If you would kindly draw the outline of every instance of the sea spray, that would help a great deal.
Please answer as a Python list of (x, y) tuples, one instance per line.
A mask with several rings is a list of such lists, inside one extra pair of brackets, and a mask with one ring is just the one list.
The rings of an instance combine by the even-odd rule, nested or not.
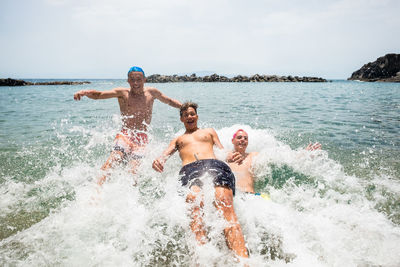
[[(15, 181), (9, 177), (2, 177), (7, 181), (1, 186), (2, 233), (7, 233), (0, 242), (0, 264), (22, 266), (30, 264), (34, 266), (53, 265), (67, 266), (76, 265), (98, 266), (121, 265), (146, 266), (163, 266), (167, 265), (190, 266), (197, 264), (201, 266), (220, 265), (230, 266), (235, 264), (232, 252), (227, 248), (223, 234), (224, 221), (216, 211), (213, 202), (213, 188), (209, 184), (204, 187), (204, 220), (210, 241), (204, 246), (198, 246), (190, 229), (189, 207), (185, 200), (187, 189), (181, 187), (178, 175), (181, 165), (178, 154), (173, 156), (165, 164), (165, 172), (160, 174), (151, 169), (151, 163), (168, 145), (169, 140), (183, 132), (170, 128), (164, 131), (164, 137), (152, 134), (146, 152), (146, 157), (135, 175), (130, 174), (129, 166), (122, 165), (112, 170), (107, 181), (99, 191), (95, 182), (102, 173), (100, 168), (107, 156), (115, 131), (114, 125), (110, 124), (102, 128), (80, 126), (68, 128), (70, 135), (58, 133), (59, 143), (51, 154), (53, 167), (49, 167), (42, 177), (33, 182), (25, 180)], [(302, 148), (293, 149), (276, 138), (271, 130), (253, 128), (247, 125), (235, 125), (231, 127), (216, 129), (226, 151), (232, 148), (230, 141), (236, 128), (244, 128), (249, 134), (249, 151), (259, 151), (254, 167), (258, 191), (268, 193), (272, 197), (269, 201), (257, 196), (251, 196), (238, 193), (234, 200), (235, 208), (245, 236), (246, 243), (251, 255), (249, 263), (256, 266), (281, 266), (289, 263), (294, 266), (317, 266), (398, 265), (400, 235), (399, 226), (393, 223), (392, 218), (398, 216), (397, 209), (382, 210), (378, 204), (388, 201), (388, 191), (394, 196), (398, 196), (399, 183), (389, 177), (366, 178), (346, 174), (342, 165), (331, 159), (326, 151), (306, 151)], [(34, 220), (23, 218), (24, 225), (19, 225), (16, 215), (20, 210)], [(14, 228), (12, 232), (2, 231)]]

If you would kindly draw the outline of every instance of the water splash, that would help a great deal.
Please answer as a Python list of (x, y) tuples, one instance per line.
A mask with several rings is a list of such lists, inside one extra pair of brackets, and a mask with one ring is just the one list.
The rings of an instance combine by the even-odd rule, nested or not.
[[(46, 166), (42, 172), (29, 172), (28, 166), (12, 166), (20, 170), (3, 177), (0, 195), (1, 220), (0, 265), (55, 265), (68, 266), (75, 265), (192, 266), (196, 264), (203, 266), (230, 266), (236, 264), (222, 234), (224, 222), (216, 212), (212, 202), (213, 196), (212, 187), (205, 189), (205, 222), (211, 242), (203, 246), (198, 247), (189, 227), (188, 208), (185, 201), (185, 190), (181, 188), (177, 177), (180, 167), (180, 161), (177, 155), (170, 158), (165, 167), (166, 171), (162, 175), (150, 169), (152, 160), (158, 156), (176, 134), (172, 128), (152, 134), (145, 158), (134, 178), (129, 172), (129, 168), (123, 165), (113, 170), (106, 184), (98, 193), (94, 182), (101, 174), (100, 167), (106, 158), (116, 129), (115, 125), (104, 125), (100, 127), (67, 126), (57, 125), (57, 134), (46, 153), (34, 146), (22, 152), (22, 156), (37, 160), (32, 170)], [(249, 151), (260, 151), (255, 164), (256, 190), (271, 194), (271, 202), (256, 196), (237, 194), (234, 205), (251, 255), (248, 263), (255, 266), (280, 266), (288, 264), (295, 266), (364, 266), (372, 265), (395, 266), (400, 264), (398, 257), (400, 236), (398, 199), (400, 195), (400, 186), (397, 180), (385, 175), (361, 177), (346, 173), (342, 165), (331, 159), (325, 150), (310, 152), (303, 149), (293, 149), (275, 138), (274, 132), (262, 129), (254, 129), (246, 125), (235, 125), (228, 128), (217, 129), (221, 141), (227, 149), (233, 148), (230, 142), (233, 132), (238, 128), (244, 128), (249, 134)], [(218, 156), (223, 158), (224, 152), (218, 152)]]

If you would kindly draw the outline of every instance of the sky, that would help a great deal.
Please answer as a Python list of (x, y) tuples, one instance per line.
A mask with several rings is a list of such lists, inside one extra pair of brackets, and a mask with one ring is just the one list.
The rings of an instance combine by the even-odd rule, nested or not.
[(146, 74), (167, 74), (215, 73), (228, 76), (262, 74), (274, 75), (313, 76), (331, 79), (345, 79), (365, 64), (389, 53), (400, 53), (400, 0), (257, 0), (248, 1), (238, 0), (204, 0), (200, 1), (182, 0), (35, 0), (0, 0), (0, 78), (97, 78), (102, 79), (125, 78), (130, 67), (134, 65), (143, 67)]

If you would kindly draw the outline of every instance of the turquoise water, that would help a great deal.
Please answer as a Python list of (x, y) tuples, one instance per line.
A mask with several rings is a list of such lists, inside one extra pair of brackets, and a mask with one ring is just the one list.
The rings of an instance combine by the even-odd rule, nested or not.
[[(329, 83), (187, 83), (151, 84), (169, 96), (181, 100), (193, 100), (199, 104), (199, 118), (201, 127), (214, 127), (226, 149), (231, 148), (230, 139), (234, 131), (239, 127), (249, 131), (249, 150), (261, 152), (255, 166), (257, 191), (271, 194), (272, 202), (238, 196), (234, 201), (252, 256), (252, 265), (277, 265), (289, 263), (296, 266), (371, 265), (395, 265), (399, 264), (400, 220), (400, 84), (335, 81)], [(182, 129), (177, 110), (158, 102), (154, 106), (147, 157), (134, 178), (124, 166), (115, 169), (100, 195), (95, 192), (94, 182), (101, 173), (99, 169), (109, 154), (114, 136), (120, 127), (119, 110), (116, 99), (94, 101), (86, 98), (79, 102), (73, 101), (73, 92), (82, 89), (106, 90), (114, 87), (127, 86), (125, 80), (93, 80), (91, 85), (0, 87), (0, 264), (21, 265), (127, 265), (192, 265), (195, 257), (200, 264), (210, 265), (217, 258), (216, 264), (231, 265), (231, 258), (220, 234), (221, 224), (219, 219), (211, 216), (205, 219), (210, 225), (210, 236), (214, 240), (205, 247), (196, 247), (188, 228), (187, 212), (176, 177), (180, 164), (177, 154), (166, 165), (167, 171), (160, 175), (151, 170), (151, 162)], [(323, 144), (323, 151), (308, 152), (303, 149), (308, 143), (316, 141)], [(133, 180), (139, 184), (132, 187)], [(97, 199), (93, 205), (93, 195)]]

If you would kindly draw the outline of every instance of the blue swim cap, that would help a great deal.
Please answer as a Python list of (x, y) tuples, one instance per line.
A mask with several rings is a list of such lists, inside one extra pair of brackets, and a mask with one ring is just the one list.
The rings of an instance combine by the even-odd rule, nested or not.
[(133, 71), (136, 72), (141, 72), (143, 73), (143, 77), (145, 77), (145, 74), (142, 68), (135, 66), (134, 66), (130, 68), (128, 72), (128, 76), (129, 74), (129, 73)]

